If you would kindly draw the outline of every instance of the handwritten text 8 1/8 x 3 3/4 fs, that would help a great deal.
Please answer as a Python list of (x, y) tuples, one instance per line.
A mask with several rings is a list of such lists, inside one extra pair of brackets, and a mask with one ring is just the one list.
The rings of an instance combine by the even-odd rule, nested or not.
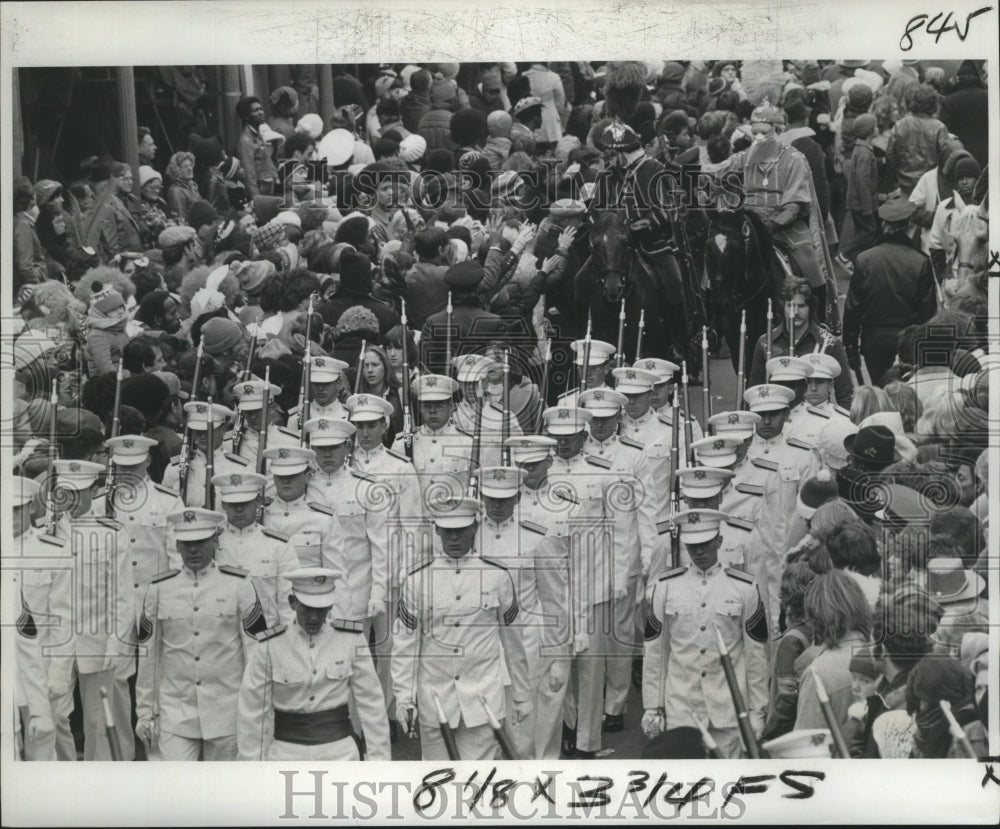
[(738, 820), (744, 817), (755, 799), (768, 796), (794, 800), (810, 799), (827, 774), (814, 770), (786, 770), (771, 774), (743, 775), (734, 780), (718, 781), (705, 775), (692, 782), (673, 779), (668, 771), (632, 770), (618, 776), (582, 774), (575, 777), (563, 771), (544, 771), (529, 779), (514, 779), (492, 766), (482, 774), (478, 769), (463, 777), (450, 766), (431, 770), (419, 780), (344, 781), (335, 779), (325, 770), (300, 771), (282, 770), (284, 810), (278, 819), (353, 820), (403, 820), (415, 816), (424, 820), (506, 818), (520, 820), (587, 819), (604, 821), (689, 818)]

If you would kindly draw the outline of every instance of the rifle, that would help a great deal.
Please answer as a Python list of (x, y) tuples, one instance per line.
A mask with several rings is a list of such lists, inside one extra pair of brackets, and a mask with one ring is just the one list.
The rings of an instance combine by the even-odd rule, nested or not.
[(449, 759), (453, 761), (458, 761), (460, 759), (453, 731), (444, 713), (438, 694), (432, 688), (431, 692), (434, 699), (439, 726)]
[[(264, 474), (265, 464), (264, 452), (266, 451), (269, 426), (270, 388), (270, 364), (265, 369), (265, 385), (263, 393), (259, 438), (254, 470), (259, 474)], [(263, 520), (264, 499), (265, 487), (262, 486), (261, 491), (260, 502), (258, 506), (256, 519), (257, 523), (262, 524)]]
[(744, 369), (745, 361), (746, 339), (746, 311), (744, 308), (741, 313), (740, 338), (738, 369), (737, 377), (736, 398), (734, 405), (734, 410), (740, 410), (743, 406), (743, 395), (745, 387), (745, 373)]
[(592, 323), (591, 312), (588, 310), (588, 319), (582, 357), (582, 368), (580, 384), (580, 393), (587, 391), (589, 362), (592, 348)]
[(108, 699), (107, 690), (102, 687), (100, 691), (105, 722), (105, 729), (109, 744), (109, 748), (112, 761), (121, 761), (122, 757), (116, 727), (112, 715)]
[(214, 424), (213, 401), (210, 395), (207, 400), (208, 408), (208, 420), (206, 432), (206, 459), (205, 480), (204, 509), (214, 510), (214, 492), (211, 480), (214, 475), (214, 454), (215, 450), (214, 439)]
[(715, 629), (719, 654), (732, 700), (737, 714), (738, 724), (748, 757), (752, 759), (761, 759), (760, 748), (749, 721), (749, 714), (741, 691), (732, 660), (718, 626), (713, 623)]
[[(55, 463), (58, 453), (57, 442), (57, 419), (58, 399), (57, 380), (53, 379), (51, 385), (50, 399), (51, 413), (48, 468), (49, 474), (48, 487), (48, 499), (49, 521), (46, 531), (47, 535), (56, 535), (57, 521), (55, 499), (56, 470)], [(111, 467), (110, 454), (109, 454), (109, 475)]]
[(621, 301), (619, 316), (616, 362), (616, 367), (620, 368), (624, 366), (624, 344), (625, 312), (625, 298), (623, 297)]
[[(120, 415), (123, 373), (123, 360), (120, 360), (117, 371), (115, 396), (110, 435), (111, 440), (119, 436), (120, 429)], [(107, 464), (105, 503), (106, 508), (105, 515), (109, 518), (115, 518), (114, 498), (116, 489), (115, 480), (116, 475), (111, 453), (109, 452)]]
[(773, 320), (773, 310), (769, 299), (766, 316), (766, 344), (765, 361), (769, 361), (772, 357), (773, 343), (773, 334), (772, 330)]
[(953, 714), (950, 702), (946, 700), (940, 700), (939, 705), (949, 723), (949, 729), (953, 739), (957, 741), (969, 759), (977, 760), (980, 759), (976, 753), (966, 733)]
[(401, 395), (403, 414), (403, 437), (405, 454), (412, 459), (413, 451), (413, 427), (409, 383), (408, 340), (406, 308), (405, 299), (401, 303), (402, 349), (402, 372)]
[(452, 293), (450, 290), (448, 294), (446, 310), (445, 357), (445, 369), (443, 373), (450, 377), (452, 376), (452, 368), (451, 364), (452, 358), (452, 320), (453, 316)]
[(469, 466), (469, 498), (479, 498), (479, 468), (481, 449), (483, 407), (484, 401), (477, 396), (473, 404), (475, 408), (473, 442), (470, 455)]
[[(238, 409), (232, 442), (232, 448), (233, 454), (238, 455), (245, 439), (247, 424), (247, 420), (245, 415), (242, 411)], [(241, 373), (239, 382), (246, 382), (252, 378), (252, 365), (255, 355), (257, 343), (256, 331), (257, 327), (254, 323), (245, 369)]]
[(682, 384), (684, 404), (685, 422), (684, 428), (685, 450), (686, 466), (694, 466), (693, 432), (692, 419), (690, 409), (689, 382), (686, 361), (682, 361)]
[(497, 741), (504, 759), (511, 760), (519, 759), (514, 751), (513, 746), (506, 732), (501, 724), (488, 704), (484, 696), (481, 693), (478, 698), (486, 713), (488, 721)]
[(641, 359), (643, 341), (644, 337), (645, 324), (644, 317), (645, 311), (641, 308), (638, 326), (637, 340), (634, 363)]
[(702, 325), (702, 340), (703, 380), (702, 389), (703, 409), (702, 422), (703, 434), (708, 435), (708, 420), (711, 416), (712, 412), (710, 389), (709, 349), (707, 333), (708, 329), (707, 325)]
[(311, 332), (313, 311), (314, 293), (309, 299), (307, 322), (306, 327), (306, 342), (304, 354), (303, 371), (300, 387), (298, 414), (298, 425), (300, 432), (300, 446), (304, 446), (306, 442), (306, 437), (304, 425), (309, 418), (311, 388)]
[(830, 731), (837, 756), (842, 759), (850, 759), (850, 753), (835, 713), (833, 711), (824, 685), (816, 670), (811, 668), (815, 685), (815, 691), (825, 720)]
[(669, 482), (671, 511), (671, 567), (677, 568), (680, 564), (680, 535), (679, 526), (672, 520), (680, 510), (680, 500), (679, 479), (676, 473), (679, 467), (679, 450), (680, 430), (679, 423), (680, 417), (678, 392), (675, 384), (672, 402), (671, 443), (670, 456), (671, 477)]
[(510, 420), (510, 409), (509, 350), (505, 349), (503, 355), (503, 375), (502, 398), (501, 451), (501, 466), (511, 466), (511, 452), (507, 444), (511, 429)]
[(551, 352), (551, 340), (547, 337), (545, 347), (539, 400), (534, 432), (539, 435), (542, 431), (543, 419), (543, 415), (548, 392), (549, 378), (549, 370), (552, 353)]
[(363, 339), (361, 344), (355, 378), (353, 394), (359, 394), (363, 369), (363, 363), (365, 358), (367, 347), (367, 341)]
[[(179, 475), (179, 488), (182, 500), (186, 503), (187, 499), (187, 488), (193, 449), (190, 433), (189, 419), (186, 419), (185, 424), (180, 454)], [(191, 401), (197, 401), (201, 378), (201, 371), (204, 352), (204, 339), (200, 339), (196, 354), (196, 361), (191, 392)]]
[(788, 302), (785, 306), (786, 325), (789, 343), (788, 350), (789, 356), (795, 356), (794, 320), (793, 317), (792, 303)]

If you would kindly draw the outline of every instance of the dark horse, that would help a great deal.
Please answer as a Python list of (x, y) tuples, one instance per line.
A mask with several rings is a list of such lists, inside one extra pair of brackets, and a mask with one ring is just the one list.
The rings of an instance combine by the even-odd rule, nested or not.
[(592, 321), (592, 336), (617, 346), (621, 300), (625, 300), (624, 356), (627, 363), (634, 362), (639, 327), (640, 311), (645, 310), (642, 356), (672, 359), (668, 308), (664, 292), (658, 289), (648, 268), (636, 255), (630, 243), (628, 230), (620, 213), (613, 210), (597, 211), (589, 230), (590, 255), (574, 275), (574, 294), (578, 318), (585, 328), (588, 310)]
[(760, 336), (766, 333), (767, 304), (776, 298), (787, 272), (775, 253), (770, 236), (762, 220), (751, 210), (721, 211), (714, 216), (706, 247), (705, 266), (710, 281), (712, 311), (729, 348), (734, 371), (738, 371), (741, 311), (746, 310), (746, 340), (744, 372), (748, 376), (755, 346)]

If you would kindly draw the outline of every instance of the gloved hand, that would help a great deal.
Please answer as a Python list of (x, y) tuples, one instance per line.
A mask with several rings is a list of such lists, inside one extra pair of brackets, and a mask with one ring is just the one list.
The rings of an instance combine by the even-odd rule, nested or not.
[(158, 739), (158, 725), (155, 718), (151, 717), (143, 717), (138, 720), (135, 730), (136, 734), (145, 745), (149, 747)]
[(54, 733), (54, 723), (50, 717), (43, 715), (32, 715), (29, 721), (27, 730), (29, 739), (33, 742), (37, 742), (50, 736)]
[(552, 664), (549, 674), (549, 690), (554, 693), (562, 689), (568, 680), (569, 676), (569, 664), (567, 660), (559, 659)]
[(589, 647), (589, 636), (585, 633), (577, 633), (574, 638), (574, 654), (579, 654), (585, 652)]
[(765, 725), (765, 716), (763, 712), (755, 711), (749, 712), (749, 719), (752, 731), (759, 741)]
[(526, 719), (531, 713), (533, 706), (533, 701), (529, 699), (521, 701), (513, 700), (512, 711), (512, 720), (515, 725), (520, 723)]
[(660, 709), (646, 709), (643, 715), (641, 723), (641, 728), (647, 739), (652, 739), (664, 731), (664, 715)]
[(372, 617), (382, 616), (385, 612), (385, 603), (377, 599), (370, 599), (367, 608), (367, 616)]
[(397, 703), (396, 718), (400, 725), (403, 732), (409, 734), (411, 725), (415, 732), (417, 724), (417, 709), (415, 703), (407, 701)]
[(857, 346), (851, 346), (847, 346), (845, 350), (846, 352), (847, 361), (851, 369), (859, 372), (861, 368), (861, 358)]

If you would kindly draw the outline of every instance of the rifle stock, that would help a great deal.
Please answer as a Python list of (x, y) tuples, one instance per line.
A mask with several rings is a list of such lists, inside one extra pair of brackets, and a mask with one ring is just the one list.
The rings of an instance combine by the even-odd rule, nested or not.
[(401, 398), (403, 413), (403, 438), (405, 454), (412, 459), (413, 451), (413, 425), (410, 396), (409, 379), (408, 340), (406, 305), (405, 300), (401, 300), (402, 357), (402, 369)]

